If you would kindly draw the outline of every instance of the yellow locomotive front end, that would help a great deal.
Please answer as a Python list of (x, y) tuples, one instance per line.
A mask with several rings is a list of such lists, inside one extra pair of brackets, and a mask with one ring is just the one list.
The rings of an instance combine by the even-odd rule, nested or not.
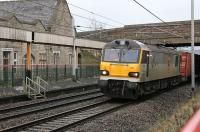
[(127, 98), (137, 98), (138, 92), (138, 85), (141, 81), (141, 57), (142, 51), (141, 47), (136, 41), (120, 40), (116, 40), (104, 46), (100, 68), (100, 74), (99, 86), (101, 87), (101, 91), (108, 96), (112, 97), (113, 98), (122, 98), (120, 97)]
[(119, 63), (109, 62), (101, 62), (100, 71), (101, 69), (101, 74), (100, 79), (102, 80), (107, 79), (105, 80), (110, 79), (121, 80), (125, 80), (133, 82), (139, 82), (140, 80), (139, 76), (140, 74), (140, 64), (136, 63), (138, 64)]

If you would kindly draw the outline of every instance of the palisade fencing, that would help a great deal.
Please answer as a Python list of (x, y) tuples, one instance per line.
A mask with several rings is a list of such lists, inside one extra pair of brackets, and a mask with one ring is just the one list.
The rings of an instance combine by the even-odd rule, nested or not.
[(78, 79), (81, 78), (94, 77), (98, 77), (99, 75), (99, 69), (100, 69), (99, 65), (89, 64), (80, 64), (82, 65), (78, 65), (78, 69), (77, 70), (76, 75)]
[[(34, 80), (38, 76), (40, 77), (46, 81), (57, 81), (65, 79), (72, 78), (72, 65), (32, 65), (32, 77)], [(24, 65), (0, 65), (0, 87), (10, 87), (21, 86), (23, 85), (23, 81), (25, 78), (26, 73), (25, 72), (26, 70), (26, 66)], [(99, 65), (87, 65), (81, 64), (83, 65), (79, 65), (77, 70), (76, 71), (77, 79), (85, 78), (90, 77), (98, 77), (99, 73)]]

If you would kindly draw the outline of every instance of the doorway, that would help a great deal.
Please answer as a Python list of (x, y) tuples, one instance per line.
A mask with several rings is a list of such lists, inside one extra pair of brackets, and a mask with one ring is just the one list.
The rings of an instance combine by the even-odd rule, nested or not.
[(11, 56), (10, 58), (11, 52), (9, 51), (3, 51), (3, 78), (4, 82), (8, 82), (9, 78), (9, 68), (10, 62)]

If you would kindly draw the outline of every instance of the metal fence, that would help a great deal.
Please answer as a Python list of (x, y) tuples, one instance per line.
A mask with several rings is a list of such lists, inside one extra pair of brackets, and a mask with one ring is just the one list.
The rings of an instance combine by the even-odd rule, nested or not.
[[(72, 78), (72, 65), (32, 65), (32, 78), (36, 78), (38, 76), (42, 78), (47, 81), (56, 81), (65, 79)], [(26, 66), (24, 65), (0, 65), (0, 87), (8, 87), (21, 86), (25, 77)], [(77, 79), (91, 77), (97, 77), (99, 74), (99, 65), (82, 65), (84, 64), (80, 65), (79, 66), (76, 72)]]

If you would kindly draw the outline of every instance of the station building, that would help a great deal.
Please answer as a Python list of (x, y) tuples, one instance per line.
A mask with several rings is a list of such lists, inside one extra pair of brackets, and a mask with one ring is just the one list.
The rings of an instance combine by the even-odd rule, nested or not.
[[(0, 1), (0, 27), (9, 27), (18, 29), (27, 30), (33, 32), (47, 33), (61, 35), (70, 37), (74, 35), (73, 19), (68, 6), (66, 0), (27, 0), (20, 1)], [(72, 48), (68, 47), (57, 46), (47, 45), (42, 45), (38, 44), (36, 45), (32, 45), (32, 64), (44, 65), (47, 64), (72, 64)], [(26, 43), (13, 41), (6, 41), (0, 40), (0, 66), (7, 65), (21, 65), (25, 64), (26, 60)]]

